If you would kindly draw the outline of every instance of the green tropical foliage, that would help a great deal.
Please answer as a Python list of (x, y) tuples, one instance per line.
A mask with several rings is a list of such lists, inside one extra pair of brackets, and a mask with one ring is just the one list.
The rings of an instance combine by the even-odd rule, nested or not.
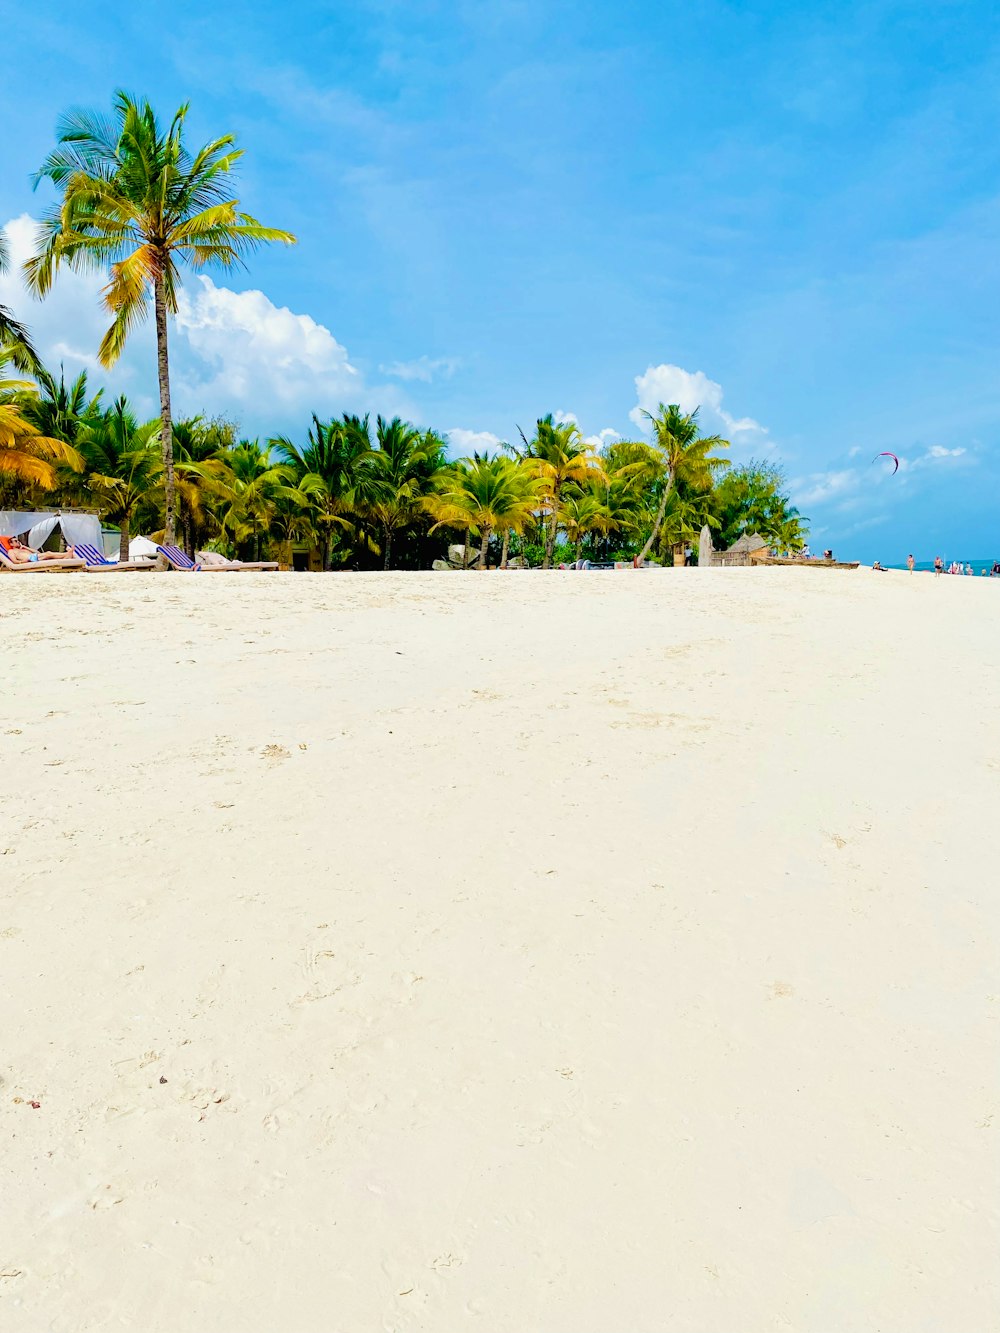
[(510, 533), (521, 533), (538, 513), (541, 494), (544, 488), (533, 468), (523, 461), (503, 456), (490, 457), (478, 455), (439, 470), (435, 491), (423, 498), (424, 509), (435, 519), (434, 528), (452, 528), (479, 535), (481, 539), (478, 567), (486, 568), (490, 539), (498, 532), (504, 541), (500, 564), (505, 565)]
[(534, 439), (525, 442), (525, 459), (530, 469), (539, 480), (541, 500), (549, 514), (542, 567), (550, 568), (561, 522), (563, 500), (570, 487), (585, 488), (604, 479), (603, 467), (592, 446), (585, 441), (575, 422), (555, 423), (552, 414), (537, 419)]
[[(457, 537), (464, 540), (468, 564), (506, 566), (509, 553), (546, 568), (559, 560), (637, 559), (644, 550), (668, 564), (709, 525), (720, 547), (753, 530), (780, 551), (802, 549), (806, 523), (789, 502), (781, 470), (758, 461), (730, 469), (720, 455), (725, 442), (698, 434), (695, 416), (666, 406), (652, 441), (616, 441), (597, 452), (574, 425), (543, 416), (522, 449), (450, 460), (443, 436), (397, 418), (345, 416), (324, 420), (314, 414), (302, 437), (278, 436), (266, 441), (241, 438), (235, 422), (193, 416), (174, 422), (176, 513), (182, 542), (191, 555), (209, 546), (239, 558), (274, 558), (316, 569), (427, 569)], [(142, 422), (123, 396), (105, 410), (100, 393), (90, 396), (85, 373), (70, 383), (39, 366), (34, 381), (0, 379), (0, 502), (30, 508), (60, 504), (96, 508), (107, 524), (119, 527), (122, 555), (135, 534), (164, 538), (166, 528), (165, 466), (160, 442), (161, 418)]]
[(715, 498), (721, 544), (727, 547), (744, 534), (757, 533), (777, 550), (794, 552), (802, 550), (806, 542), (807, 522), (790, 503), (786, 493), (787, 483), (782, 469), (775, 464), (759, 460), (751, 460), (746, 464), (730, 469), (718, 484)]
[[(690, 413), (683, 413), (679, 406), (660, 404), (657, 413), (643, 413), (651, 423), (654, 439), (650, 454), (650, 481), (659, 494), (659, 502), (650, 534), (639, 555), (640, 562), (644, 560), (659, 539), (668, 504), (676, 486), (682, 484), (693, 494), (710, 491), (719, 472), (730, 465), (716, 450), (728, 449), (730, 443), (718, 436), (701, 436), (697, 422), (698, 408)], [(675, 501), (675, 512), (680, 513)]]

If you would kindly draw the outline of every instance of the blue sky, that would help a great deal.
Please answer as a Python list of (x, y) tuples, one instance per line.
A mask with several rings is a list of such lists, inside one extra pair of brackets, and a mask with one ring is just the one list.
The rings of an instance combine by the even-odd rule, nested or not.
[[(299, 235), (299, 246), (262, 253), (247, 272), (193, 280), (173, 341), (179, 409), (227, 412), (251, 434), (303, 433), (310, 411), (395, 410), (450, 432), (454, 448), (512, 436), (546, 410), (575, 415), (586, 435), (638, 433), (638, 408), (663, 398), (701, 407), (705, 428), (729, 435), (736, 460), (768, 454), (783, 463), (818, 546), (863, 559), (1000, 554), (995, 498), (1000, 474), (1000, 29), (991, 6), (978, 3), (767, 4), (405, 1), (123, 5), (112, 23), (60, 0), (5, 14), (4, 151), (0, 209), (15, 251), (31, 238), (28, 222), (52, 197), (27, 180), (52, 143), (56, 116), (70, 104), (106, 107), (116, 85), (149, 96), (165, 115), (189, 99), (192, 141), (234, 130), (247, 151), (240, 192), (248, 210)], [(94, 278), (68, 277), (37, 307), (7, 276), (0, 295), (33, 325), (46, 356), (72, 370), (92, 361), (103, 325)], [(108, 381), (154, 411), (155, 381), (147, 333)], [(903, 458), (895, 478), (870, 458), (887, 448)]]

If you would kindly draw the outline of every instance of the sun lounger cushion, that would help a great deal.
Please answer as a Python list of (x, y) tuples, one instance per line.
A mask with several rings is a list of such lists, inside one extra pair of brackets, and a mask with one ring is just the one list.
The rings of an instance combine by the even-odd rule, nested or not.
[(116, 563), (110, 560), (93, 545), (81, 543), (75, 543), (73, 548), (76, 555), (90, 565), (110, 565)]
[(157, 550), (163, 554), (171, 564), (180, 569), (194, 571), (201, 568), (193, 562), (187, 554), (175, 545), (158, 545)]

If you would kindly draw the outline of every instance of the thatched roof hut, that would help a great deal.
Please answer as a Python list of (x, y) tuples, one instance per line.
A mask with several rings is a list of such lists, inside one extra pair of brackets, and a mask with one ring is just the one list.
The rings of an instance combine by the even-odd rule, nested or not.
[(713, 564), (725, 566), (745, 566), (765, 559), (770, 555), (770, 550), (763, 538), (755, 533), (742, 535), (726, 551), (713, 553)]

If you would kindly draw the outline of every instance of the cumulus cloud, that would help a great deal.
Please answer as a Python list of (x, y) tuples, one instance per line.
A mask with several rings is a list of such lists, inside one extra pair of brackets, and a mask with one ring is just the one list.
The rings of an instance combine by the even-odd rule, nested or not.
[(493, 453), (499, 448), (501, 441), (498, 436), (488, 431), (476, 431), (464, 428), (454, 427), (444, 432), (457, 457), (465, 457), (475, 453)]
[(460, 364), (459, 358), (450, 357), (432, 358), (425, 355), (408, 362), (397, 361), (378, 367), (381, 373), (406, 381), (417, 381), (429, 383), (436, 379), (452, 377)]
[(275, 305), (259, 290), (239, 292), (216, 286), (208, 276), (199, 276), (193, 289), (180, 291), (176, 328), (203, 365), (184, 368), (185, 389), (210, 409), (240, 410), (246, 402), (276, 402), (285, 406), (325, 408), (356, 399), (362, 386), (361, 374), (349, 361), (347, 351), (322, 324), (305, 315)]
[(648, 367), (644, 374), (635, 377), (638, 405), (629, 412), (630, 419), (645, 430), (649, 422), (643, 412), (655, 413), (661, 403), (677, 404), (685, 414), (700, 408), (704, 427), (724, 433), (735, 442), (768, 444), (766, 428), (750, 417), (735, 417), (724, 408), (722, 385), (708, 378), (702, 371), (689, 372), (678, 366), (667, 363)]
[(558, 410), (553, 413), (553, 420), (556, 425), (563, 425), (570, 424), (579, 426), (579, 419), (577, 415), (570, 411)]
[(619, 431), (609, 427), (606, 427), (599, 431), (585, 437), (585, 442), (597, 448), (601, 448), (605, 446), (616, 442), (623, 438)]

